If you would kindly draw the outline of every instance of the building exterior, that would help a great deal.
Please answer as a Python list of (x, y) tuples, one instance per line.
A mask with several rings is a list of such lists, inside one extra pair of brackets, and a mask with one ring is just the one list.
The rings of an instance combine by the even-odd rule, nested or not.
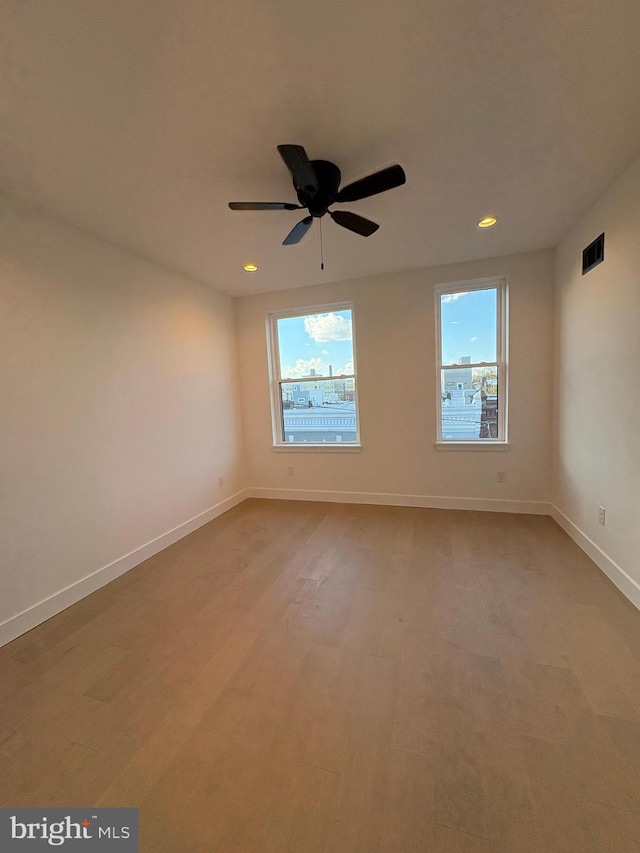
[[(443, 371), (443, 385), (442, 390), (445, 400), (450, 400), (458, 402), (470, 403), (474, 393), (477, 389), (473, 388), (472, 375), (472, 369), (468, 366), (459, 368)], [(470, 356), (465, 356), (460, 358), (460, 365), (470, 364)]]

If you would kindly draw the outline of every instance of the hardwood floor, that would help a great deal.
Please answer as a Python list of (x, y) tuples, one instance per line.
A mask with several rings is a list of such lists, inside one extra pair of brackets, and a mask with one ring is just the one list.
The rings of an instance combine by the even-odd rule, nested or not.
[(49, 621), (0, 650), (0, 806), (139, 806), (142, 852), (297, 853), (521, 853), (637, 853), (640, 849), (640, 615), (550, 518), (544, 517), (383, 507), (249, 500)]

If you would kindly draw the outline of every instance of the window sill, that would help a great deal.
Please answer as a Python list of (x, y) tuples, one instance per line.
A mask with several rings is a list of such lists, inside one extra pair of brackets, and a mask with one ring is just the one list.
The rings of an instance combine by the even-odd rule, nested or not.
[(458, 449), (467, 450), (480, 450), (484, 449), (498, 451), (508, 451), (510, 447), (509, 443), (504, 441), (488, 440), (479, 440), (477, 441), (438, 441), (434, 443), (435, 450), (454, 450)]
[(314, 452), (336, 452), (340, 453), (349, 452), (361, 452), (362, 448), (361, 444), (337, 444), (301, 442), (299, 443), (290, 442), (292, 443), (273, 445), (271, 450), (279, 452), (303, 452), (307, 451)]

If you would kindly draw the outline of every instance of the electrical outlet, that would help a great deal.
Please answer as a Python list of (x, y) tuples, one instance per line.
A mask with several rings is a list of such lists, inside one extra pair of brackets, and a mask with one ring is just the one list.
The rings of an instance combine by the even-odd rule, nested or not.
[(287, 465), (287, 475), (289, 476), (293, 476), (294, 474), (294, 467), (293, 465), (289, 465), (288, 467)]
[(219, 476), (218, 479), (218, 486), (221, 487), (224, 485), (224, 478), (223, 476)]
[(598, 519), (600, 524), (604, 526), (605, 525), (606, 515), (606, 511), (604, 507), (600, 506), (598, 508)]
[(498, 471), (497, 474), (497, 481), (500, 482), (505, 482), (506, 480), (506, 472), (502, 471)]

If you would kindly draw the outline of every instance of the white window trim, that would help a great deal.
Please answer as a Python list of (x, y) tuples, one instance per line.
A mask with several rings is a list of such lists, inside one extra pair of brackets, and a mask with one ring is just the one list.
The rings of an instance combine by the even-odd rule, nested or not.
[[(267, 314), (266, 321), (269, 381), (270, 385), (273, 450), (299, 452), (303, 451), (342, 452), (357, 452), (361, 450), (360, 410), (358, 397), (359, 389), (355, 324), (355, 309), (352, 301), (319, 305), (305, 306), (299, 308), (274, 311)], [(337, 378), (344, 379), (352, 378), (354, 382), (354, 392), (356, 427), (356, 442), (285, 442), (282, 432), (280, 401), (280, 383), (287, 381), (330, 381)], [(351, 310), (354, 373), (329, 376), (297, 377), (281, 377), (280, 372), (280, 355), (276, 320), (289, 317), (302, 317), (315, 314), (323, 314), (344, 310)]]
[[(509, 396), (508, 382), (509, 378), (508, 363), (509, 344), (508, 337), (508, 283), (506, 277), (499, 276), (440, 284), (434, 287), (435, 316), (436, 320), (436, 436), (435, 447), (439, 449), (473, 449), (488, 448), (504, 450), (509, 449), (508, 432), (508, 405)], [(442, 439), (442, 428), (441, 369), (452, 369), (471, 368), (495, 363), (497, 367), (499, 396), (498, 415), (498, 439)], [(497, 287), (496, 362), (484, 363), (472, 363), (461, 365), (445, 365), (441, 364), (442, 346), (441, 297), (444, 294), (487, 289), (491, 287)]]

